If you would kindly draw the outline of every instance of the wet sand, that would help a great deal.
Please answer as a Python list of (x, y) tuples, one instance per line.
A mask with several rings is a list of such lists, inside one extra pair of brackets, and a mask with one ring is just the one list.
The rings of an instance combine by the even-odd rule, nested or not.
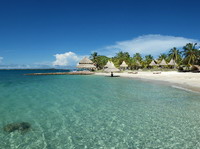
[[(130, 78), (139, 79), (145, 81), (150, 81), (154, 83), (163, 83), (169, 85), (173, 87), (190, 91), (199, 92), (200, 92), (200, 73), (189, 73), (191, 72), (184, 73), (173, 71), (169, 72), (162, 72), (159, 74), (154, 74), (154, 72), (139, 72), (136, 74), (131, 74), (127, 72), (121, 73), (114, 73), (114, 75), (118, 75), (121, 77), (126, 77)], [(95, 75), (103, 75), (108, 76), (111, 74), (109, 73), (95, 73)]]

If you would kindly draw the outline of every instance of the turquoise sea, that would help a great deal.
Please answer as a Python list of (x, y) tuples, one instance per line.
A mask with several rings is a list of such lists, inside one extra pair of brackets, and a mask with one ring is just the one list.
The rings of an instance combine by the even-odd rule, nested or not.
[[(37, 76), (24, 76), (25, 73), (40, 72), (47, 72), (47, 70), (0, 70), (0, 148), (5, 149), (91, 149), (150, 149), (154, 148), (158, 149), (162, 148), (169, 149), (191, 149), (200, 148), (200, 98), (199, 94), (173, 88), (166, 85), (158, 84), (126, 78), (113, 78), (109, 77), (88, 75), (89, 76), (69, 75)], [(17, 131), (10, 133), (4, 132), (3, 127), (7, 124), (16, 122), (27, 122), (31, 124), (31, 129), (29, 132), (22, 134)]]

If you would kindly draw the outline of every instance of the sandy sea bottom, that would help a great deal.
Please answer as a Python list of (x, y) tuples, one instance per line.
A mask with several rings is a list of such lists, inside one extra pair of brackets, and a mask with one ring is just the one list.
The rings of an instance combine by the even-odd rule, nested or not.
[[(200, 148), (200, 98), (199, 94), (186, 91), (159, 84), (154, 84), (137, 80), (125, 78), (115, 78), (100, 76), (23, 76), (24, 71), (0, 71), (0, 148), (5, 149), (64, 149), (99, 148), (133, 149), (136, 148), (140, 149), (145, 148), (194, 148)], [(21, 121), (29, 122), (32, 126), (30, 131), (24, 134), (17, 132), (7, 133), (3, 131), (3, 127), (7, 124), (15, 122), (23, 122)]]

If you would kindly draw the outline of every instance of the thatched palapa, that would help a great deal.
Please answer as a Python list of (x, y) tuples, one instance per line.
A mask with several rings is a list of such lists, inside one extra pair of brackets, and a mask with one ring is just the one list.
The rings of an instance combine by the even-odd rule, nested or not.
[(167, 64), (165, 60), (163, 59), (160, 63), (159, 65), (162, 66), (167, 66)]
[(91, 60), (86, 57), (84, 57), (79, 63), (77, 67), (77, 68), (90, 69), (95, 69), (96, 67)]
[(103, 71), (110, 72), (116, 72), (120, 70), (114, 66), (113, 62), (110, 62), (109, 66)]
[(169, 63), (168, 64), (168, 65), (173, 66), (177, 66), (177, 64), (174, 59), (171, 59)]
[(151, 60), (153, 61), (148, 65), (151, 66), (158, 66), (158, 64), (156, 64), (155, 60)]
[(128, 66), (125, 62), (124, 60), (120, 66), (120, 68), (127, 68)]
[(194, 71), (200, 71), (200, 66), (198, 65), (193, 65), (191, 69)]
[(141, 66), (140, 62), (137, 60), (136, 63), (137, 66)]
[(112, 65), (110, 61), (108, 61), (106, 65), (105, 64), (104, 68), (107, 68), (111, 66)]

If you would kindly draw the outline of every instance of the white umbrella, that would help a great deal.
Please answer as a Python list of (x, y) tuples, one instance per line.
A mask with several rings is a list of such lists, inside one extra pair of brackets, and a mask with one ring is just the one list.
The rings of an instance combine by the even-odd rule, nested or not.
[(167, 66), (167, 64), (165, 60), (163, 58), (159, 65), (162, 66)]
[(104, 68), (108, 68), (111, 64), (111, 62), (109, 60), (106, 65), (105, 64)]
[(124, 60), (121, 65), (120, 66), (120, 67), (125, 68), (129, 67), (128, 66), (125, 62)]
[(152, 62), (148, 65), (153, 66), (158, 66), (158, 63), (157, 65), (153, 59)]
[(113, 62), (110, 62), (110, 65), (108, 66), (109, 67), (104, 70), (106, 72), (111, 72), (111, 76), (113, 76), (113, 72), (121, 71), (119, 69), (114, 66)]
[(173, 66), (177, 66), (177, 64), (174, 59), (171, 59), (169, 63), (168, 64), (168, 65)]

